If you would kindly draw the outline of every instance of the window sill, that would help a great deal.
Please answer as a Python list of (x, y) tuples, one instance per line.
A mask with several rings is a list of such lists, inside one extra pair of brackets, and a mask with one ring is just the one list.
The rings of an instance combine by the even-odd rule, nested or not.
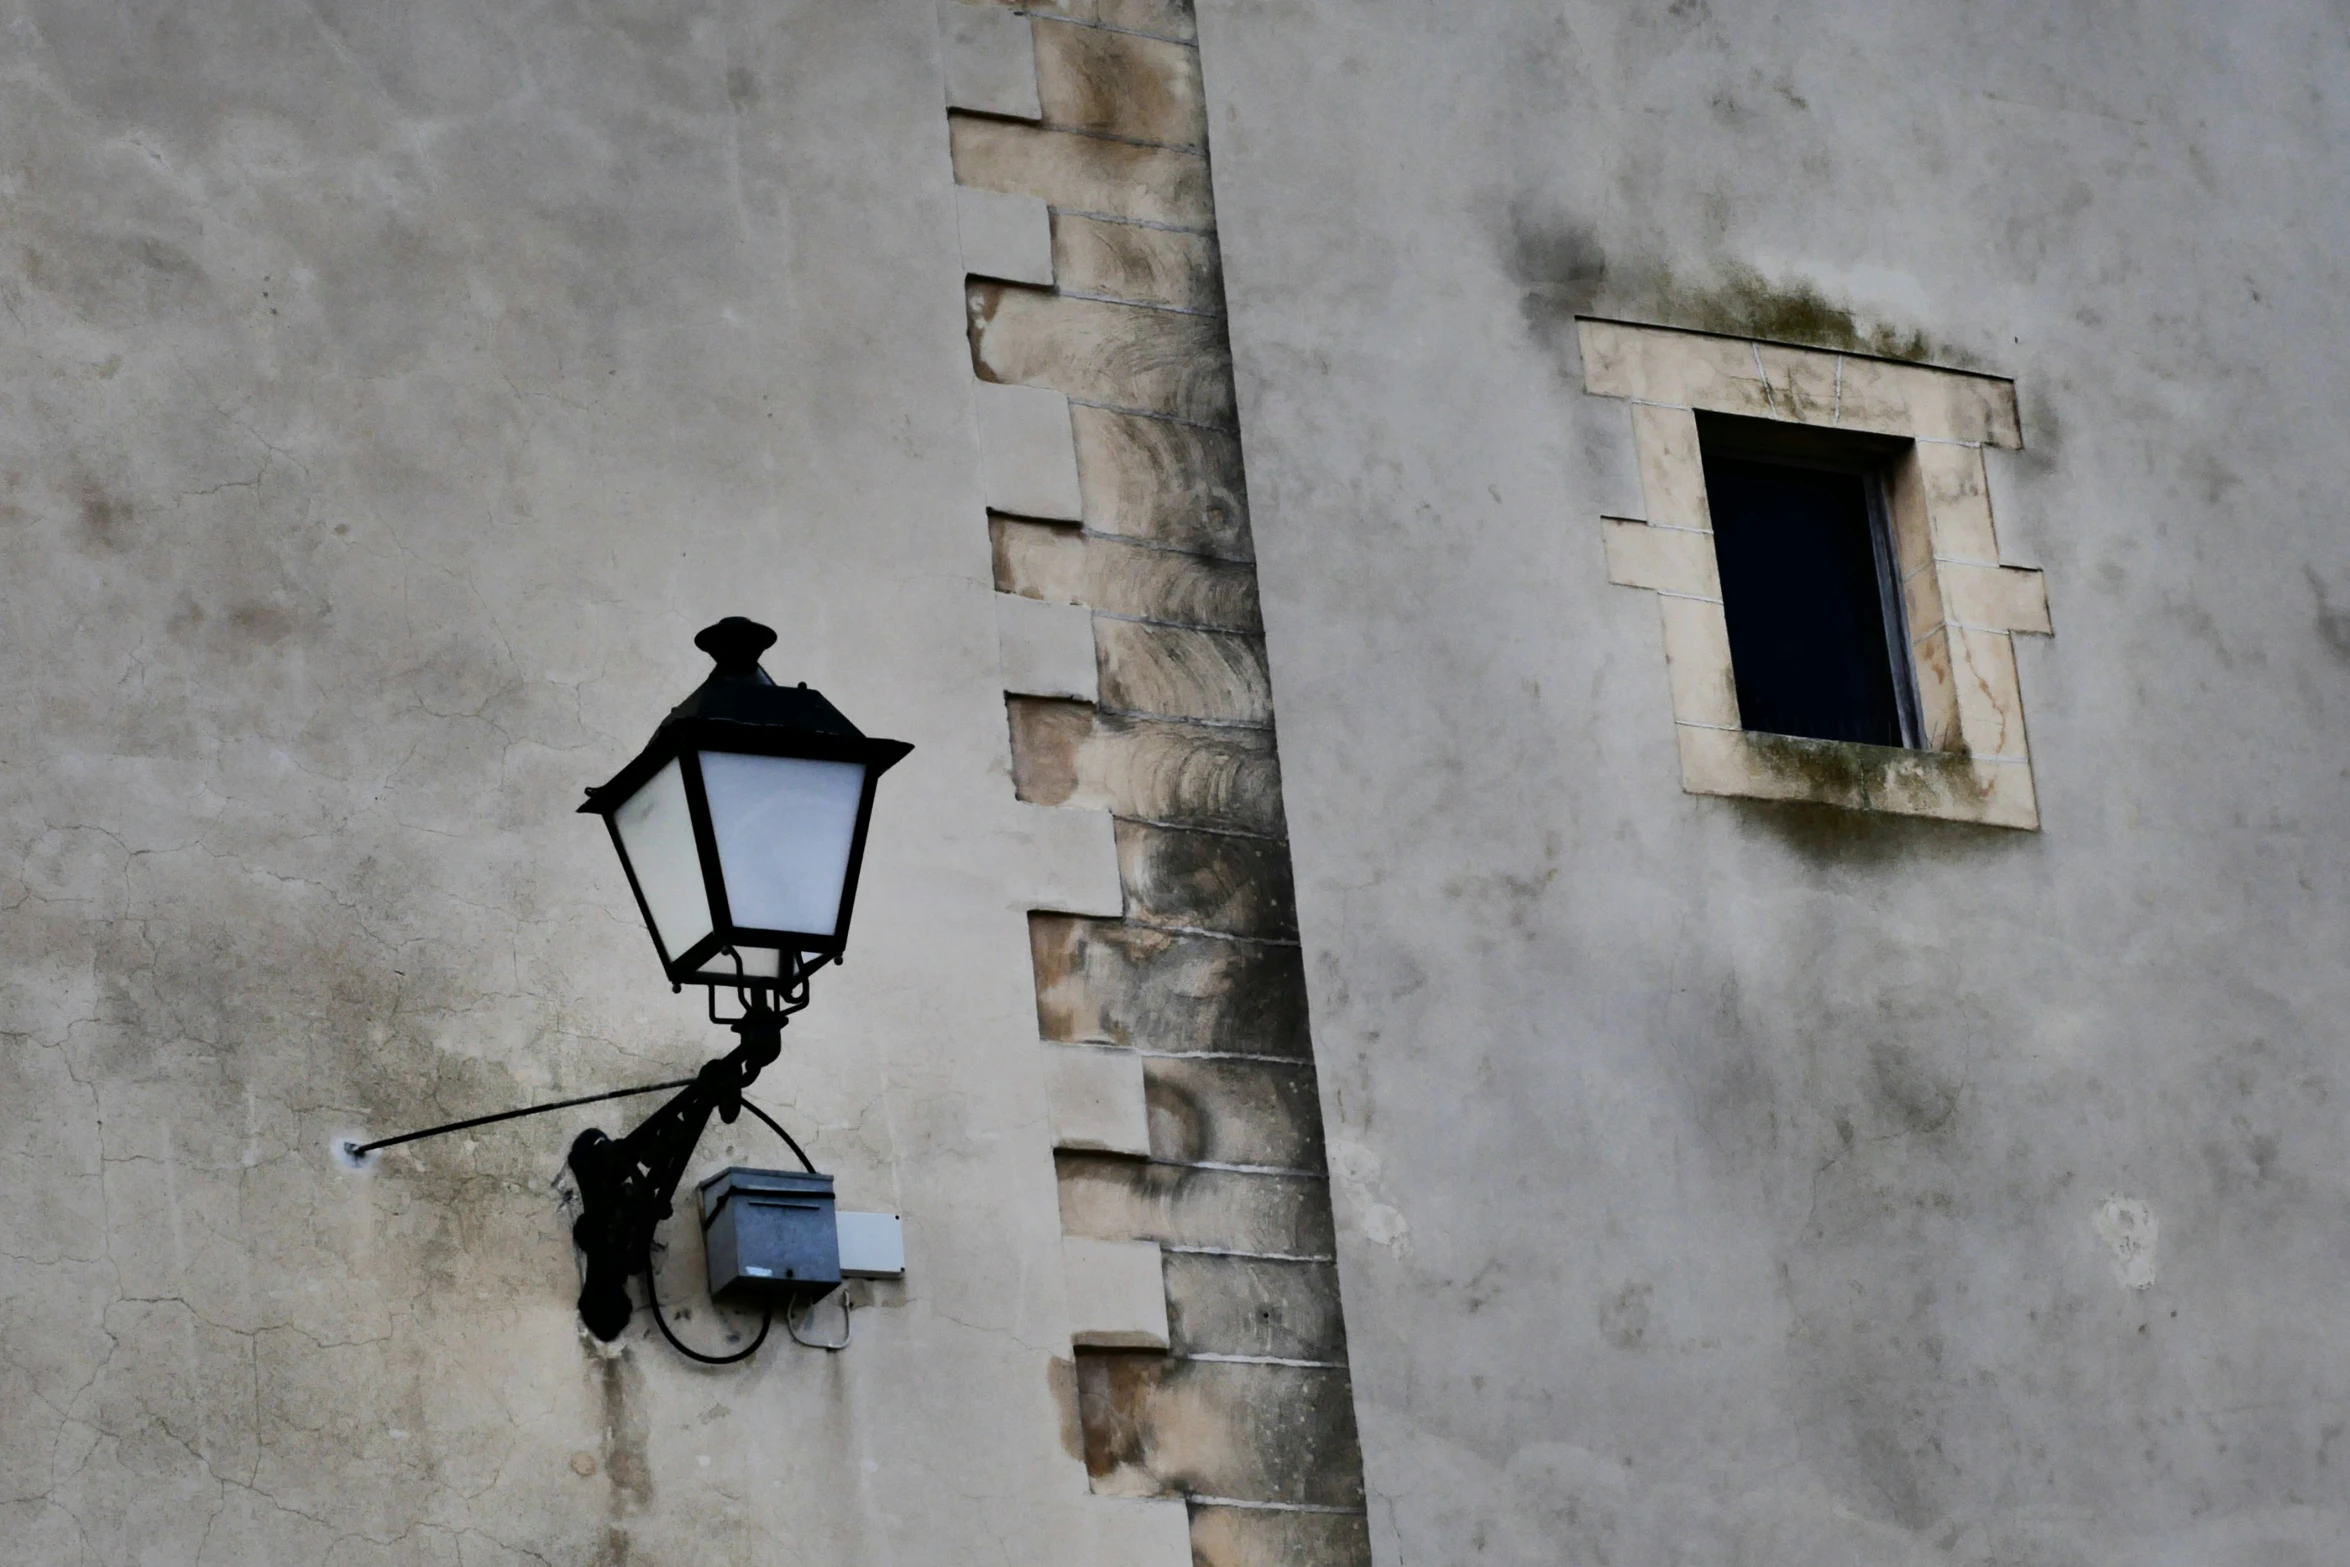
[(2024, 760), (1883, 747), (1677, 723), (1683, 789), (1688, 793), (1816, 803), (1856, 810), (1925, 817), (2028, 830), (2040, 825), (2029, 766)]

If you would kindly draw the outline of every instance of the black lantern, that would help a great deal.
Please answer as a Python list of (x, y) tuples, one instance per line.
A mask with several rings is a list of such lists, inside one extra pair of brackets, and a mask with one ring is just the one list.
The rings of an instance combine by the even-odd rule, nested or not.
[(867, 738), (817, 691), (775, 685), (757, 662), (777, 635), (757, 622), (729, 616), (694, 638), (717, 665), (710, 677), (663, 721), (646, 749), (604, 785), (590, 788), (581, 811), (605, 818), (670, 982), (742, 990), (751, 999), (792, 991), (807, 969), (843, 954), (877, 778), (913, 749), (901, 741)]

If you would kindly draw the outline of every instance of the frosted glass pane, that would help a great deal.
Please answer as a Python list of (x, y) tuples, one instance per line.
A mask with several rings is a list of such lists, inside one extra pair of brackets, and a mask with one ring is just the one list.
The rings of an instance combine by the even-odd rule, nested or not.
[[(779, 978), (781, 971), (781, 955), (777, 949), (744, 945), (731, 951), (721, 950), (699, 969), (701, 974), (731, 978)], [(733, 953), (738, 953), (742, 960), (738, 969)]]
[(700, 761), (732, 918), (737, 926), (827, 934), (835, 929), (863, 785), (864, 766), (857, 763), (704, 751)]
[(674, 960), (713, 929), (679, 761), (671, 760), (612, 814), (629, 862), (652, 916), (663, 950)]

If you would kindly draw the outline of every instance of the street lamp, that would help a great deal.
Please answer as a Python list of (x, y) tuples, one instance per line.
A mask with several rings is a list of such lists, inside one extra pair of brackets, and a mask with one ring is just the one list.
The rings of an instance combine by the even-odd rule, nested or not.
[[(840, 1285), (842, 1270), (831, 1182), (780, 1125), (741, 1094), (780, 1053), (781, 1028), (808, 1003), (809, 976), (844, 952), (877, 779), (913, 749), (904, 742), (866, 737), (815, 690), (775, 685), (758, 663), (776, 633), (741, 617), (726, 617), (694, 638), (716, 666), (704, 683), (660, 723), (647, 747), (608, 782), (589, 789), (582, 813), (603, 816), (671, 987), (708, 986), (710, 1016), (741, 1036), (735, 1050), (704, 1063), (693, 1078), (490, 1114), (340, 1149), (354, 1165), (384, 1147), (592, 1102), (669, 1089), (682, 1090), (620, 1139), (593, 1128), (579, 1134), (567, 1156), (581, 1198), (572, 1238), (586, 1261), (578, 1312), (591, 1333), (608, 1342), (624, 1332), (634, 1311), (626, 1283), (642, 1273), (656, 1322), (678, 1351), (709, 1364), (736, 1362), (758, 1350), (779, 1304), (789, 1314)], [(731, 1125), (745, 1108), (775, 1131), (801, 1160), (801, 1173), (731, 1168), (703, 1183), (699, 1206), (713, 1294), (753, 1298), (766, 1308), (757, 1338), (736, 1354), (708, 1355), (681, 1343), (662, 1315), (651, 1285), (653, 1240), (712, 1112)], [(734, 990), (740, 1015), (718, 1017), (717, 991)]]
[[(643, 1272), (650, 1296), (652, 1239), (713, 1110), (730, 1125), (743, 1108), (742, 1092), (778, 1054), (787, 1016), (807, 1005), (808, 976), (844, 951), (876, 781), (913, 748), (903, 742), (867, 738), (815, 690), (776, 686), (757, 662), (776, 633), (744, 618), (728, 616), (694, 638), (716, 665), (710, 677), (663, 721), (644, 750), (607, 783), (589, 790), (582, 812), (604, 816), (672, 988), (693, 984), (719, 989), (734, 989), (744, 1010), (730, 1025), (742, 1038), (735, 1051), (706, 1063), (692, 1084), (620, 1140), (591, 1128), (576, 1138), (568, 1158), (582, 1198), (573, 1238), (587, 1261), (578, 1310), (591, 1332), (607, 1342), (623, 1333), (632, 1313), (626, 1279)], [(777, 1125), (807, 1168), (794, 1200), (775, 1188), (755, 1225), (781, 1256), (815, 1235), (819, 1252), (832, 1244), (831, 1184)], [(838, 1283), (837, 1257), (827, 1277), (752, 1268), (712, 1281), (790, 1308)], [(720, 1179), (716, 1208), (704, 1202), (706, 1231), (729, 1200), (753, 1204), (752, 1185)], [(754, 1352), (768, 1330), (737, 1356), (706, 1356), (678, 1342), (653, 1302), (656, 1320), (677, 1348), (699, 1360), (730, 1361)], [(820, 1207), (820, 1225), (797, 1222)]]

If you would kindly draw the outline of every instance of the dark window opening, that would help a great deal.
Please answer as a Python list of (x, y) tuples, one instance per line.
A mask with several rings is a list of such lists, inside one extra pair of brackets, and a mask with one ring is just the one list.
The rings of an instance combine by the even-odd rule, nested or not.
[(1885, 451), (1762, 422), (1700, 418), (1701, 448), (1741, 721), (1746, 730), (1893, 747), (1921, 744), (1899, 582), (1885, 506)]

